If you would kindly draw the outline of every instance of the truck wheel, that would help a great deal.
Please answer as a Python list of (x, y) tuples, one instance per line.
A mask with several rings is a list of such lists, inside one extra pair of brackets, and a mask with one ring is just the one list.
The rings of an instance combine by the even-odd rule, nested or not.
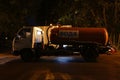
[[(98, 55), (99, 56), (97, 48), (95, 48), (87, 47), (81, 54), (85, 61), (90, 62), (96, 62), (97, 60)], [(84, 53), (83, 54), (83, 52), (84, 52)]]
[(33, 60), (33, 51), (30, 49), (23, 49), (22, 51), (21, 49), (20, 55), (22, 60), (26, 62), (29, 62)]

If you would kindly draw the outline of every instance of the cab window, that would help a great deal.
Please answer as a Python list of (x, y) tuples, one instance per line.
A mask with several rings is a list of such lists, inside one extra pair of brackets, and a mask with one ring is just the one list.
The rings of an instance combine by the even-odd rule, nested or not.
[(31, 29), (23, 29), (18, 33), (17, 37), (22, 38), (27, 38), (31, 36)]

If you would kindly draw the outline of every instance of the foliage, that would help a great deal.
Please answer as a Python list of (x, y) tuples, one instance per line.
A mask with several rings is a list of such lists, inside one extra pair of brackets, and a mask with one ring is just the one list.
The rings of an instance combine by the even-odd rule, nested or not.
[(17, 31), (21, 26), (26, 25), (47, 25), (51, 23), (55, 24), (58, 22), (60, 22), (62, 24), (69, 24), (74, 26), (85, 27), (105, 27), (108, 29), (109, 33), (113, 35), (114, 33), (117, 37), (115, 38), (118, 39), (119, 37), (118, 33), (120, 33), (120, 11), (120, 0), (91, 0), (93, 1), (87, 0), (0, 0), (0, 31), (6, 32), (10, 32), (11, 34), (11, 35)]
[(0, 31), (7, 32), (16, 32), (20, 27), (24, 25), (28, 25), (26, 18), (26, 17), (30, 15), (30, 16), (34, 16), (36, 12), (37, 8), (35, 7), (37, 7), (34, 2), (33, 0), (0, 0)]
[[(36, 24), (41, 25), (47, 25), (51, 23), (55, 23), (60, 22), (63, 24), (71, 24), (75, 26), (85, 27), (89, 27), (104, 26), (110, 31), (112, 32), (113, 28), (115, 33), (115, 30), (118, 30), (119, 27), (116, 27), (116, 25), (119, 26), (120, 20), (119, 22), (120, 17), (119, 15), (120, 11), (120, 7), (119, 9), (120, 4), (119, 0), (114, 1), (114, 0), (93, 0), (92, 1), (88, 0), (51, 0), (35, 0), (37, 1), (31, 0), (1, 0), (0, 3), (0, 27), (1, 25), (0, 30), (7, 31), (8, 31), (12, 28), (18, 29), (21, 26), (26, 25), (30, 25), (30, 21), (31, 23), (33, 19), (35, 24), (36, 21)], [(4, 30), (2, 27), (3, 25), (5, 28)]]

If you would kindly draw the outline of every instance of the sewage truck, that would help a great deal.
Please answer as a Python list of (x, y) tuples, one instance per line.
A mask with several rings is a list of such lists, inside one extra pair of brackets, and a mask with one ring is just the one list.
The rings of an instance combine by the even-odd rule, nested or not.
[(96, 61), (99, 54), (105, 54), (108, 49), (107, 45), (108, 41), (108, 33), (106, 29), (107, 28), (88, 28), (74, 27), (65, 25), (63, 26), (38, 26), (24, 27), (18, 30), (18, 31), (16, 35), (13, 40), (12, 47), (12, 53), (15, 55), (20, 55), (21, 59), (24, 61), (30, 61), (37, 60), (42, 56), (51, 56), (70, 55), (81, 55), (85, 61)]

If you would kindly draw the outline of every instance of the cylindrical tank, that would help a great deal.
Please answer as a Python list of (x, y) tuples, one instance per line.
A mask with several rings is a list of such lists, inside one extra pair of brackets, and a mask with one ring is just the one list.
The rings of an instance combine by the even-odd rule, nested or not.
[(50, 39), (51, 43), (56, 44), (72, 44), (87, 43), (94, 43), (102, 45), (106, 45), (108, 41), (108, 33), (106, 29), (104, 28), (86, 28), (72, 27), (68, 28), (62, 27), (64, 28), (55, 28), (51, 30), (51, 32)]

